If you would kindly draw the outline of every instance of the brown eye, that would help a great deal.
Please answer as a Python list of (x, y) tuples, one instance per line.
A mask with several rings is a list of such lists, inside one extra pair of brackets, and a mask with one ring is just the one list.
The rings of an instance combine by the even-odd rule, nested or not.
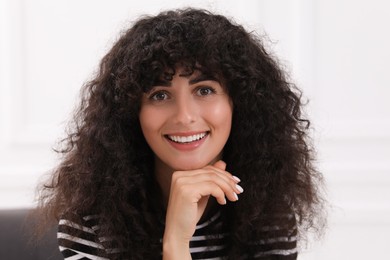
[(197, 89), (197, 94), (200, 96), (205, 96), (210, 95), (216, 92), (215, 91), (213, 88), (209, 87), (199, 87), (201, 88)]
[(167, 93), (163, 91), (159, 91), (159, 92), (154, 93), (150, 96), (150, 100), (151, 99), (155, 101), (160, 101), (168, 99), (168, 95)]

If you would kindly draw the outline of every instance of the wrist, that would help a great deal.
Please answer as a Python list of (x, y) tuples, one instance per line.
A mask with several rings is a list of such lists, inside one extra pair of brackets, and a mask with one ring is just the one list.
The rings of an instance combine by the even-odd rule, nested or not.
[(163, 260), (188, 260), (192, 259), (190, 254), (189, 245), (189, 241), (179, 240), (175, 239), (171, 237), (164, 236), (163, 241)]

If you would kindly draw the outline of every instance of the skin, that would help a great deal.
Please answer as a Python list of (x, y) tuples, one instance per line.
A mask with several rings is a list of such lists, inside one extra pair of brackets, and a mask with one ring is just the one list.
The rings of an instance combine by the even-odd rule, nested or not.
[[(188, 76), (184, 74), (182, 69), (178, 68), (171, 81), (161, 82), (152, 88), (150, 92), (144, 94), (141, 105), (140, 116), (140, 123), (145, 138), (155, 155), (155, 177), (161, 188), (164, 196), (164, 202), (167, 209), (165, 229), (163, 239), (163, 259), (191, 259), (189, 248), (189, 242), (195, 231), (196, 225), (205, 213), (207, 208), (215, 206), (209, 197), (214, 197), (217, 202), (222, 205), (226, 205), (226, 199), (233, 202), (238, 200), (238, 195), (244, 190), (237, 184), (240, 180), (225, 170), (226, 164), (221, 160), (223, 148), (230, 134), (232, 118), (232, 102), (224, 88), (217, 80), (203, 75), (198, 71)], [(182, 139), (191, 137), (193, 139)]]

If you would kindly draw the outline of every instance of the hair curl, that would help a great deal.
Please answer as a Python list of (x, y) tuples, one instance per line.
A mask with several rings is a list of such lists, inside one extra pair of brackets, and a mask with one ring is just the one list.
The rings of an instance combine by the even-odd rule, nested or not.
[(75, 114), (71, 131), (65, 140), (62, 152), (64, 156), (62, 162), (55, 171), (51, 182), (42, 189), (41, 206), (49, 217), (56, 219), (67, 213), (75, 217), (95, 213), (100, 214), (101, 236), (117, 238), (114, 242), (131, 249), (131, 259), (148, 259), (160, 254), (159, 240), (162, 233), (159, 223), (163, 217), (164, 211), (158, 202), (159, 190), (153, 178), (153, 154), (143, 137), (138, 118), (141, 96), (150, 89), (155, 79), (178, 64), (191, 70), (198, 69), (213, 73), (222, 79), (233, 102), (233, 117), (231, 134), (224, 149), (224, 159), (227, 164), (227, 170), (240, 178), (245, 189), (238, 202), (227, 205), (226, 217), (230, 224), (231, 244), (230, 257), (235, 260), (248, 242), (256, 235), (253, 231), (266, 224), (278, 224), (275, 214), (294, 213), (302, 234), (310, 228), (320, 228), (321, 206), (323, 201), (320, 195), (321, 176), (313, 166), (313, 154), (308, 139), (309, 121), (302, 116), (300, 91), (288, 81), (276, 60), (265, 49), (261, 39), (223, 16), (213, 14), (203, 10), (187, 9), (164, 12), (152, 17), (144, 17), (137, 21), (132, 28), (124, 32), (114, 46), (102, 60), (95, 78), (84, 86), (81, 104)]

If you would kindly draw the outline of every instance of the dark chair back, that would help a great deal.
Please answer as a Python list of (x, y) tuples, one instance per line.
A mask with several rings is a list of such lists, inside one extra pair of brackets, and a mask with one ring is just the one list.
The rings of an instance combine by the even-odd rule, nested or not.
[(51, 260), (64, 259), (59, 252), (56, 235), (57, 227), (53, 227), (43, 238), (41, 241), (37, 242), (32, 236), (33, 222), (27, 218), (30, 211), (27, 209), (18, 209), (14, 210), (0, 210), (0, 259), (9, 260)]

